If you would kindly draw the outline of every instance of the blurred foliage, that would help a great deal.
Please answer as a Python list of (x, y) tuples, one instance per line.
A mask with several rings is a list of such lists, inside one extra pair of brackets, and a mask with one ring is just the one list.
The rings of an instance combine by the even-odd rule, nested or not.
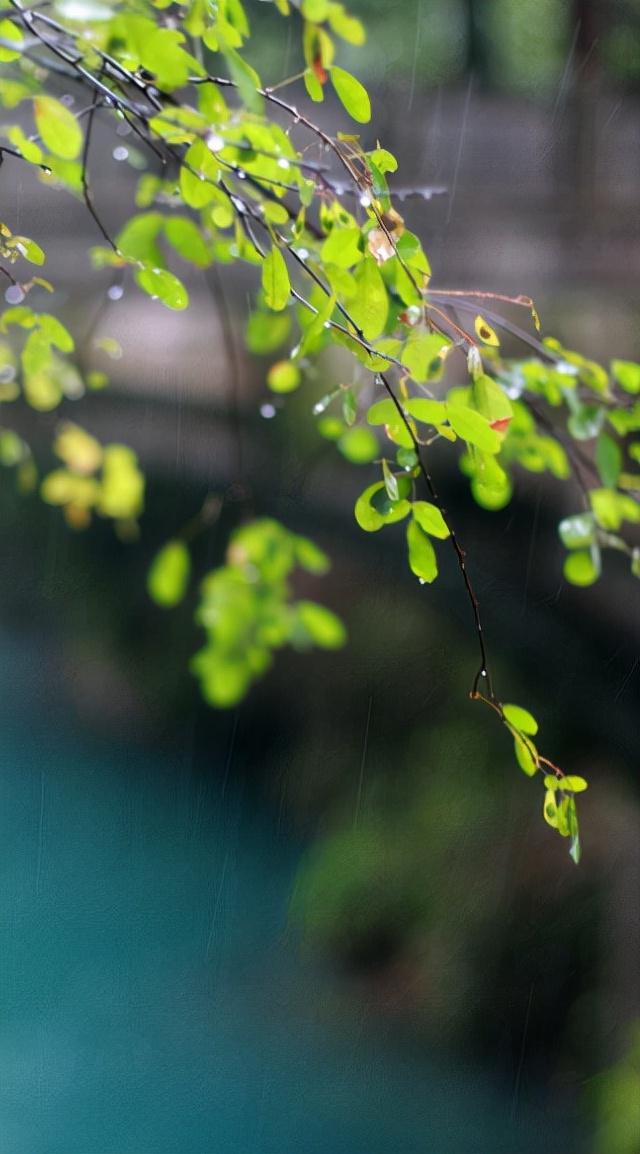
[[(188, 307), (187, 270), (243, 262), (253, 267), (259, 287), (246, 331), (246, 345), (255, 354), (277, 357), (265, 375), (274, 394), (290, 394), (313, 381), (315, 360), (331, 349), (342, 378), (312, 404), (318, 430), (353, 466), (376, 466), (355, 506), (356, 521), (368, 533), (403, 520), (409, 569), (423, 585), (438, 579), (442, 549), (452, 547), (473, 619), (479, 662), (469, 695), (492, 710), (511, 738), (517, 766), (544, 786), (543, 819), (568, 842), (576, 863), (581, 851), (575, 798), (587, 781), (562, 769), (537, 748), (538, 722), (525, 707), (503, 702), (492, 680), (478, 601), (462, 547), (431, 475), (429, 451), (437, 441), (455, 453), (479, 507), (498, 511), (512, 499), (514, 467), (575, 483), (583, 507), (562, 521), (559, 532), (567, 551), (563, 575), (577, 587), (597, 581), (605, 549), (625, 554), (632, 576), (640, 576), (640, 554), (627, 529), (640, 521), (638, 453), (640, 366), (616, 360), (608, 370), (542, 335), (538, 314), (530, 297), (432, 288), (429, 258), (393, 203), (396, 158), (378, 143), (369, 149), (354, 130), (329, 133), (313, 118), (313, 107), (328, 99), (342, 122), (370, 123), (371, 98), (359, 78), (338, 62), (344, 46), (361, 47), (366, 30), (357, 15), (335, 0), (272, 0), (271, 20), (291, 19), (300, 45), (298, 72), (272, 87), (262, 85), (248, 10), (240, 0), (225, 0), (211, 9), (197, 0), (179, 5), (179, 27), (164, 3), (69, 6), (58, 0), (46, 12), (12, 1), (0, 45), (10, 72), (0, 82), (0, 101), (21, 113), (4, 131), (9, 142), (0, 152), (27, 163), (43, 182), (77, 196), (103, 236), (91, 254), (94, 268), (110, 273), (114, 290), (129, 277), (145, 295), (176, 312)], [(293, 601), (289, 578), (296, 565), (321, 574), (329, 563), (319, 549), (271, 519), (244, 525), (232, 535), (224, 564), (204, 578), (197, 618), (208, 639), (192, 663), (207, 702), (222, 709), (236, 705), (282, 646), (339, 648), (346, 635), (336, 615), (312, 601)], [(104, 372), (81, 373), (73, 362), (74, 338), (56, 316), (23, 303), (53, 291), (50, 282), (21, 269), (46, 261), (40, 245), (3, 223), (0, 233), (7, 306), (1, 317), (5, 399), (46, 413), (106, 383)], [(57, 433), (52, 452), (63, 462), (41, 482), (43, 500), (63, 508), (69, 525), (84, 529), (94, 514), (113, 519), (121, 536), (134, 536), (144, 500), (144, 482), (134, 450), (119, 444), (102, 445), (76, 424), (65, 423)], [(556, 7), (547, 0), (532, 13), (529, 5), (449, 6), (465, 19), (469, 43), (499, 39), (497, 65), (508, 83), (507, 61), (527, 57), (537, 84), (542, 58), (553, 72), (561, 57), (562, 33)], [(123, 149), (136, 180), (135, 209), (115, 236), (96, 208), (92, 184), (91, 135), (98, 115), (112, 131), (124, 123), (134, 131), (141, 147)], [(160, 550), (149, 573), (148, 592), (165, 609), (178, 605), (188, 588), (192, 566), (186, 538), (173, 535)], [(3, 459), (17, 466), (23, 487), (36, 475), (29, 448), (9, 432)], [(60, 72), (92, 94), (84, 110), (58, 93)], [(517, 362), (501, 353), (503, 332), (515, 336), (536, 355)], [(419, 8), (416, 12), (438, 27), (438, 12)], [(400, 21), (403, 41), (421, 52)], [(296, 104), (281, 93), (296, 84)], [(376, 39), (387, 54), (392, 47), (386, 35)], [(32, 120), (33, 132), (25, 133), (23, 112)], [(504, 311), (525, 317), (518, 325)]]
[(596, 1133), (593, 1146), (594, 1154), (605, 1151), (609, 1154), (635, 1154), (640, 1148), (640, 1026), (636, 1023), (632, 1029), (630, 1042), (624, 1056), (607, 1071), (595, 1079), (595, 1094), (597, 1118)]

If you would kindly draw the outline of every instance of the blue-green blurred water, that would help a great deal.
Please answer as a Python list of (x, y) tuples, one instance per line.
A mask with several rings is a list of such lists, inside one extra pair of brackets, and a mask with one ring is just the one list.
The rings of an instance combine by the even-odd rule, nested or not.
[(86, 734), (59, 692), (49, 698), (37, 643), (3, 635), (1, 675), (2, 993), (0, 1151), (4, 1154), (402, 1154), (530, 1154), (571, 1150), (567, 1127), (549, 1102), (515, 1099), (481, 1070), (447, 1066), (424, 1054), (405, 1050), (351, 1000), (337, 997), (337, 981), (302, 954), (288, 926), (288, 902), (302, 848), (281, 829), (277, 819), (234, 779), (194, 773), (189, 757), (151, 753), (140, 744), (104, 741)]

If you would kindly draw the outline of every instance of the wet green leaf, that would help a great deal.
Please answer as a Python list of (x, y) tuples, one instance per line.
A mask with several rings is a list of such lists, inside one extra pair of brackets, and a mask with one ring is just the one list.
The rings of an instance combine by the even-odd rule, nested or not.
[(499, 453), (501, 446), (501, 437), (490, 425), (487, 419), (470, 407), (457, 403), (447, 403), (447, 416), (450, 424), (456, 434), (468, 443), (487, 453)]
[(424, 582), (431, 583), (435, 580), (438, 574), (437, 558), (434, 547), (429, 537), (416, 520), (412, 518), (407, 525), (407, 539), (409, 563), (412, 572)]
[(169, 243), (182, 258), (200, 268), (206, 268), (211, 262), (208, 246), (200, 230), (194, 222), (188, 218), (175, 216), (167, 219), (164, 225), (164, 232)]
[(440, 334), (428, 333), (411, 337), (406, 343), (402, 353), (402, 362), (414, 380), (420, 383), (425, 383), (438, 377), (442, 370), (444, 360), (451, 346), (451, 342)]
[(413, 516), (423, 530), (432, 536), (441, 539), (447, 539), (450, 535), (450, 531), (439, 508), (435, 505), (426, 501), (415, 501), (412, 505)]
[(184, 310), (189, 302), (187, 290), (180, 280), (172, 273), (164, 269), (148, 267), (141, 269), (137, 269), (135, 273), (136, 283), (153, 299), (158, 299), (168, 308), (175, 310)]
[(262, 284), (266, 306), (276, 311), (282, 311), (289, 302), (291, 287), (286, 262), (279, 248), (273, 246), (263, 261), (262, 270)]
[(334, 65), (330, 70), (330, 78), (337, 96), (346, 110), (353, 119), (360, 123), (368, 123), (371, 118), (371, 108), (369, 96), (365, 88), (355, 77), (345, 70)]
[(394, 523), (403, 519), (408, 515), (411, 509), (410, 502), (401, 495), (398, 501), (391, 501), (386, 492), (384, 482), (380, 481), (370, 486), (361, 494), (356, 503), (354, 512), (356, 521), (362, 530), (369, 532), (379, 531), (385, 525)]
[(22, 53), (20, 49), (23, 43), (24, 38), (22, 30), (9, 19), (2, 19), (0, 22), (0, 40), (16, 45), (16, 49), (11, 48), (6, 45), (0, 45), (0, 63), (8, 63), (20, 59)]
[(512, 704), (504, 704), (502, 708), (504, 716), (509, 723), (522, 733), (532, 736), (538, 732), (538, 724), (536, 720), (530, 712), (522, 707)]
[(74, 160), (80, 153), (83, 140), (82, 131), (75, 116), (67, 107), (54, 97), (46, 95), (39, 95), (34, 98), (34, 116), (37, 130), (44, 145), (55, 156), (68, 160)]
[(372, 256), (367, 256), (358, 266), (354, 274), (357, 286), (357, 295), (350, 305), (350, 314), (368, 342), (373, 340), (383, 332), (387, 320), (389, 305), (387, 290), (375, 260)]
[(538, 754), (535, 746), (529, 738), (514, 734), (514, 747), (516, 759), (521, 769), (529, 776), (533, 776), (537, 772), (538, 764)]
[(395, 474), (391, 470), (387, 461), (383, 458), (382, 465), (384, 484), (388, 496), (391, 501), (398, 501), (400, 496), (398, 479)]

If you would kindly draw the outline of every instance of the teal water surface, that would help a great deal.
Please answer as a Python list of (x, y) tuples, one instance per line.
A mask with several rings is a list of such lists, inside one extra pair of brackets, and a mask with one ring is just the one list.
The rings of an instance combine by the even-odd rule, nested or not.
[(0, 680), (2, 995), (0, 1154), (502, 1154), (567, 1154), (567, 1132), (548, 1103), (514, 1099), (478, 1069), (452, 1068), (414, 1050), (407, 1053), (342, 993), (337, 1001), (337, 981), (301, 953), (288, 926), (288, 903), (301, 850), (280, 828), (276, 817), (232, 780), (222, 789), (223, 774), (209, 779), (194, 774), (188, 758), (149, 752), (142, 745), (91, 739), (75, 721), (69, 706), (48, 703), (37, 646), (5, 636)]

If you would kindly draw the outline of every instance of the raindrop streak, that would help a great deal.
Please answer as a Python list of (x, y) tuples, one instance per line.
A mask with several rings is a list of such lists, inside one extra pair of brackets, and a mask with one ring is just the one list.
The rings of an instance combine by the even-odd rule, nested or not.
[(363, 785), (364, 772), (366, 761), (373, 699), (373, 694), (369, 694), (369, 699), (367, 717), (364, 736), (356, 801), (354, 817), (354, 827), (357, 826), (361, 804)]
[(422, 7), (422, 0), (418, 0), (416, 7), (416, 27), (414, 43), (414, 51), (412, 67), (408, 104), (407, 110), (410, 112), (413, 106), (415, 92), (417, 64), (420, 49), (421, 29)]
[(447, 214), (445, 221), (445, 228), (449, 225), (451, 219), (456, 191), (465, 137), (471, 94), (473, 83), (473, 75), (470, 75), (466, 94), (456, 159)]

